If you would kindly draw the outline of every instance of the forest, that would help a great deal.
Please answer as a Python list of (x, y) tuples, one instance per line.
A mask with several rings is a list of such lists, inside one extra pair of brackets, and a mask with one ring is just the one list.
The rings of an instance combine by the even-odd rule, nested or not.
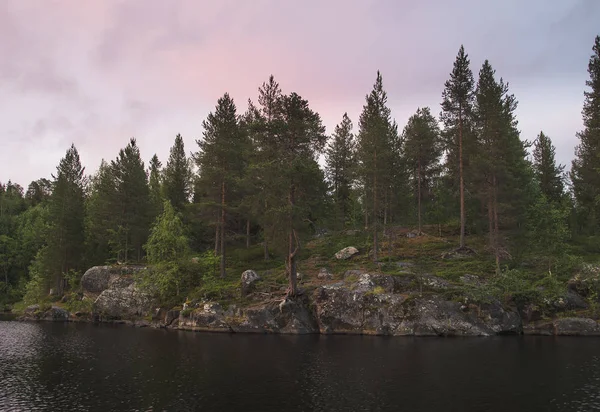
[(68, 148), (51, 176), (33, 181), (25, 188), (9, 180), (0, 184), (0, 306), (39, 303), (74, 292), (85, 269), (98, 265), (148, 264), (152, 269), (143, 281), (165, 301), (181, 302), (184, 297), (214, 294), (225, 297), (233, 285), (238, 285), (241, 271), (254, 267), (276, 269), (289, 297), (302, 293), (297, 274), (312, 252), (306, 245), (317, 238), (334, 243), (349, 231), (358, 233), (360, 251), (376, 269), (398, 257), (398, 228), (409, 228), (411, 236), (445, 239), (445, 252), (466, 257), (477, 255), (487, 263), (478, 269), (491, 277), (510, 271), (533, 285), (550, 281), (562, 286), (584, 263), (597, 262), (600, 256), (600, 36), (595, 37), (583, 97), (583, 129), (577, 133), (577, 144), (570, 170), (557, 163), (551, 135), (520, 136), (516, 115), (517, 99), (487, 59), (475, 75), (466, 50), (461, 46), (441, 92), (440, 108), (420, 107), (401, 128), (392, 117), (382, 75), (378, 72), (358, 120), (345, 114), (329, 136), (318, 113), (296, 92), (287, 94), (272, 75), (260, 86), (255, 100), (249, 99), (244, 110), (225, 92), (203, 122), (203, 132), (193, 148), (185, 148), (182, 136), (176, 135), (167, 160), (154, 155), (146, 166), (136, 139), (132, 137), (112, 160), (102, 160), (99, 169), (90, 174), (81, 163), (75, 144)]

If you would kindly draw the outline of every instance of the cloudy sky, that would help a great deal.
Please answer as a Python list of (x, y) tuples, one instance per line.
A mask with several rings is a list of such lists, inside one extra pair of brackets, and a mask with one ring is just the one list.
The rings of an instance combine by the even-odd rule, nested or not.
[(560, 163), (570, 163), (576, 141), (575, 133), (583, 126), (580, 117), (588, 63), (595, 35), (600, 34), (600, 0), (506, 0), (497, 2), (474, 0), (305, 0), (301, 1), (283, 0), (122, 0), (4, 0), (0, 2), (0, 181), (14, 180), (25, 186), (33, 179), (49, 177), (71, 142), (76, 144), (88, 173), (95, 171), (102, 158), (113, 159), (132, 135), (137, 138), (146, 162), (155, 152), (164, 163), (176, 133), (182, 133), (188, 152), (196, 150), (195, 140), (202, 135), (202, 122), (223, 92), (230, 92), (243, 112), (248, 98), (256, 99), (258, 86), (273, 73), (285, 92), (295, 91), (307, 98), (330, 132), (346, 110), (356, 123), (366, 94), (370, 91), (378, 69), (382, 72), (392, 112), (401, 127), (418, 106), (429, 106), (438, 114), (442, 89), (460, 45), (464, 44), (475, 74), (486, 57), (519, 100), (518, 116), (522, 138), (532, 140), (541, 129), (554, 140)]

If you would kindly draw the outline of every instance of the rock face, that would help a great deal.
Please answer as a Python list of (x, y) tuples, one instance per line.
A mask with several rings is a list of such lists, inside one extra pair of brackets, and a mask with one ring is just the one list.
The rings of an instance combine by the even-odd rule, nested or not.
[(458, 302), (446, 301), (438, 296), (424, 297), (416, 297), (398, 292), (405, 284), (396, 282), (392, 276), (362, 274), (353, 288), (349, 288), (342, 282), (318, 288), (315, 292), (316, 315), (321, 333), (339, 333), (389, 335), (440, 336), (487, 336), (497, 334), (519, 333), (521, 329), (521, 321), (518, 313), (505, 311), (499, 303), (484, 308), (476, 307), (471, 308)]
[(335, 254), (335, 258), (339, 260), (346, 260), (359, 253), (358, 249), (354, 247), (350, 246), (343, 249), (339, 251)]
[(524, 334), (543, 335), (581, 336), (600, 336), (600, 324), (593, 319), (585, 318), (561, 318), (550, 321), (543, 321), (535, 322), (526, 326), (524, 329)]
[(98, 297), (94, 303), (94, 311), (105, 317), (119, 319), (129, 319), (144, 316), (148, 314), (152, 308), (152, 301), (149, 295), (140, 290), (133, 282), (125, 287), (115, 287), (104, 290)]
[(148, 315), (152, 308), (152, 299), (148, 294), (139, 289), (134, 282), (134, 274), (147, 269), (142, 266), (97, 266), (89, 269), (80, 280), (85, 297), (95, 298), (94, 305), (94, 312), (104, 318), (111, 319), (130, 319)]
[(260, 280), (260, 276), (256, 272), (252, 270), (247, 270), (242, 273), (241, 278), (241, 290), (242, 296), (245, 296), (252, 291), (254, 285), (256, 281)]
[(107, 289), (126, 287), (133, 283), (133, 276), (147, 267), (139, 266), (95, 266), (86, 271), (81, 280), (81, 286), (85, 295), (90, 296), (98, 295)]
[(333, 275), (325, 268), (321, 268), (318, 274), (317, 273), (317, 278), (321, 280), (331, 280), (333, 279)]
[(212, 302), (206, 303), (201, 307), (186, 314), (181, 311), (178, 323), (178, 329), (207, 331), (258, 333), (308, 334), (319, 332), (313, 313), (311, 313), (307, 299), (302, 297), (292, 299), (288, 298), (280, 302), (275, 301), (253, 307), (243, 308), (232, 306), (225, 310), (217, 303)]
[(29, 306), (25, 309), (23, 314), (20, 319), (23, 320), (36, 320), (59, 321), (69, 321), (69, 312), (62, 308), (55, 306), (53, 306), (48, 309), (44, 310), (38, 304)]

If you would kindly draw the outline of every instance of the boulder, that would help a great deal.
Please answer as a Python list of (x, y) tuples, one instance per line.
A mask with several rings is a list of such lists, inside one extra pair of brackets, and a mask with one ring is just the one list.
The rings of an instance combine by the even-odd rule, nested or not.
[(85, 272), (81, 279), (81, 286), (83, 291), (86, 296), (91, 296), (96, 297), (105, 290), (111, 288), (125, 288), (134, 282), (134, 275), (139, 272), (147, 268), (143, 266), (127, 266), (96, 266), (89, 269)]
[(600, 325), (595, 320), (587, 318), (561, 318), (548, 321), (544, 321), (534, 322), (525, 326), (524, 330), (524, 334), (543, 335), (579, 336), (600, 336)]
[(103, 291), (94, 302), (94, 311), (106, 318), (111, 319), (129, 319), (146, 315), (151, 312), (153, 304), (151, 297), (148, 293), (140, 290), (133, 282), (126, 287), (122, 287), (110, 288)]
[(352, 246), (343, 249), (339, 251), (335, 254), (335, 258), (339, 260), (346, 260), (359, 253), (358, 249)]
[(247, 270), (242, 273), (241, 278), (241, 290), (242, 296), (246, 296), (253, 289), (254, 285), (257, 281), (261, 279), (259, 275), (255, 271), (251, 270)]
[(331, 280), (333, 279), (333, 275), (325, 268), (321, 268), (317, 276), (318, 279), (323, 280)]

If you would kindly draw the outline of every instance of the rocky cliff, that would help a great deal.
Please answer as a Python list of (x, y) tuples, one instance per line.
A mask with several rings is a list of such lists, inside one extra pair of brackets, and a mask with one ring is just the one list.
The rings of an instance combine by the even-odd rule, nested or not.
[[(84, 275), (81, 282), (85, 298), (94, 299), (92, 315), (83, 319), (126, 323), (185, 330), (250, 333), (325, 334), (356, 334), (402, 336), (488, 336), (502, 334), (600, 335), (600, 325), (593, 319), (567, 317), (543, 320), (533, 315), (531, 308), (516, 309), (493, 299), (484, 304), (471, 303), (452, 294), (453, 286), (444, 280), (431, 275), (423, 277), (417, 283), (414, 277), (363, 273), (359, 271), (348, 271), (341, 280), (332, 280), (332, 275), (325, 276), (322, 270), (316, 278), (316, 286), (304, 290), (299, 297), (287, 298), (282, 293), (265, 295), (254, 291), (253, 284), (262, 280), (258, 274), (245, 271), (241, 279), (239, 303), (225, 305), (212, 301), (189, 302), (178, 308), (160, 308), (155, 306), (152, 297), (135, 285), (134, 275), (144, 267), (112, 267), (104, 266), (89, 269)], [(54, 320), (82, 319), (81, 314), (71, 314), (58, 307), (42, 310), (38, 307), (29, 307), (24, 318)], [(575, 306), (579, 296), (571, 296)], [(474, 282), (469, 277), (463, 282)]]

